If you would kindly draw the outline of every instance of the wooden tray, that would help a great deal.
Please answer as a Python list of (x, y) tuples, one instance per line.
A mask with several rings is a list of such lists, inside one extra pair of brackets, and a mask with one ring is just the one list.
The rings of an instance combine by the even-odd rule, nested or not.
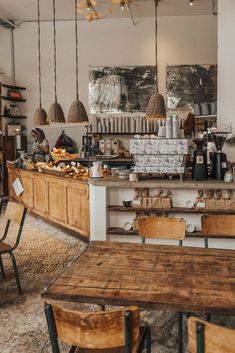
[(50, 175), (58, 176), (62, 177), (66, 175), (66, 171), (62, 171), (45, 168), (42, 168), (42, 173)]

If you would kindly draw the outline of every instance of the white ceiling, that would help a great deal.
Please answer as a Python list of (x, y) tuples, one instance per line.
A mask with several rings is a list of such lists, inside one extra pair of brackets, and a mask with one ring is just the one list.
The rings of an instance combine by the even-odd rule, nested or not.
[[(212, 14), (212, 0), (195, 0), (194, 6), (189, 6), (189, 0), (159, 0), (159, 16), (195, 15)], [(35, 20), (37, 15), (37, 0), (0, 0), (0, 16), (16, 21), (28, 21)], [(154, 0), (132, 0), (131, 6), (131, 10), (134, 17), (150, 17), (154, 15)], [(56, 0), (56, 15), (57, 19), (70, 19), (74, 17), (73, 11), (74, 7), (74, 0)], [(114, 6), (111, 13), (107, 14), (111, 1), (109, 0), (97, 0), (97, 10), (106, 14), (106, 17), (113, 17), (117, 18), (122, 17), (129, 17), (127, 11), (121, 11), (119, 6)], [(52, 0), (41, 0), (40, 4), (41, 8), (41, 18), (44, 20), (48, 20), (52, 18)]]

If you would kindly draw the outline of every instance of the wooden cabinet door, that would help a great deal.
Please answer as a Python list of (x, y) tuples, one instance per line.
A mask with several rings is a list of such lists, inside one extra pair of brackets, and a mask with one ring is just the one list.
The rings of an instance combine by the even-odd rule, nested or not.
[(60, 181), (59, 178), (48, 178), (48, 212), (50, 217), (58, 222), (62, 224), (67, 222), (66, 193), (66, 184), (64, 181)]
[(76, 185), (73, 183), (67, 183), (67, 202), (68, 212), (67, 210), (68, 216), (68, 224), (74, 228), (76, 228), (79, 233), (85, 236), (89, 236), (89, 190), (88, 185), (84, 184), (80, 184)]
[(20, 196), (22, 202), (27, 208), (32, 209), (33, 207), (33, 199), (34, 195), (33, 190), (33, 177), (31, 173), (21, 171), (20, 179), (24, 189), (23, 193)]
[(9, 197), (11, 200), (19, 202), (20, 200), (20, 196), (17, 196), (12, 186), (12, 184), (19, 175), (19, 171), (13, 168), (8, 168), (8, 187)]
[(43, 215), (46, 215), (48, 212), (48, 179), (43, 174), (41, 175), (36, 175), (35, 173), (34, 178), (34, 210), (39, 213)]

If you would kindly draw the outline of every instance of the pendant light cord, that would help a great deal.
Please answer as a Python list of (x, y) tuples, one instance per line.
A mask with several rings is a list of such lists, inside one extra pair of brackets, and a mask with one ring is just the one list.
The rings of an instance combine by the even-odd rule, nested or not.
[(55, 102), (57, 102), (57, 83), (56, 66), (56, 32), (55, 15), (55, 0), (53, 0), (53, 22), (54, 38), (54, 82), (55, 98)]
[(78, 87), (78, 25), (77, 20), (78, 22), (77, 7), (77, 0), (75, 0), (75, 32), (76, 48), (76, 99), (79, 100)]
[(42, 105), (41, 100), (42, 102), (41, 95), (41, 90), (42, 92), (41, 83), (41, 44), (40, 39), (41, 35), (40, 28), (40, 0), (37, 1), (38, 19), (38, 59), (39, 59), (38, 63), (39, 63), (38, 69), (39, 75), (39, 107), (42, 108)]
[(156, 64), (155, 68), (156, 72), (156, 93), (158, 93), (158, 4), (159, 0), (154, 0), (155, 2), (155, 56)]

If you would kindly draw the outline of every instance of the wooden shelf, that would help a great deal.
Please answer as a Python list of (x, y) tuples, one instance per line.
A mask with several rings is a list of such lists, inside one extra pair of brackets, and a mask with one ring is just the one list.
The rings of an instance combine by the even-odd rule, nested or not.
[(26, 90), (26, 87), (19, 86), (7, 84), (2, 84), (2, 87), (4, 87), (8, 89), (15, 90)]
[(17, 119), (25, 119), (28, 117), (24, 116), (14, 116), (4, 115), (0, 115), (0, 117), (6, 118)]
[(1, 94), (0, 98), (4, 100), (15, 102), (26, 102), (26, 99), (22, 98), (18, 98), (3, 96)]
[(137, 135), (146, 134), (154, 134), (154, 132), (147, 133), (146, 131), (146, 133), (142, 132), (132, 132), (134, 133), (129, 132), (125, 133), (127, 132), (112, 132), (114, 133), (106, 132), (92, 132), (92, 135), (135, 135), (139, 134)]
[(227, 214), (235, 214), (235, 210), (220, 210), (200, 209), (194, 209), (182, 207), (175, 207), (168, 209), (158, 209), (138, 207), (126, 207), (119, 205), (111, 205), (107, 207), (108, 212), (153, 212), (162, 214), (163, 213), (172, 213), (193, 214), (222, 214), (220, 213)]
[[(108, 235), (117, 236), (138, 236), (138, 231), (133, 230), (129, 231), (127, 231), (120, 227), (111, 227), (107, 229), (107, 233)], [(197, 231), (190, 233), (186, 232), (186, 238), (204, 238), (204, 236), (201, 231)], [(207, 238), (226, 239), (234, 239), (234, 237), (230, 236), (223, 236), (225, 235), (215, 236), (212, 235)]]

